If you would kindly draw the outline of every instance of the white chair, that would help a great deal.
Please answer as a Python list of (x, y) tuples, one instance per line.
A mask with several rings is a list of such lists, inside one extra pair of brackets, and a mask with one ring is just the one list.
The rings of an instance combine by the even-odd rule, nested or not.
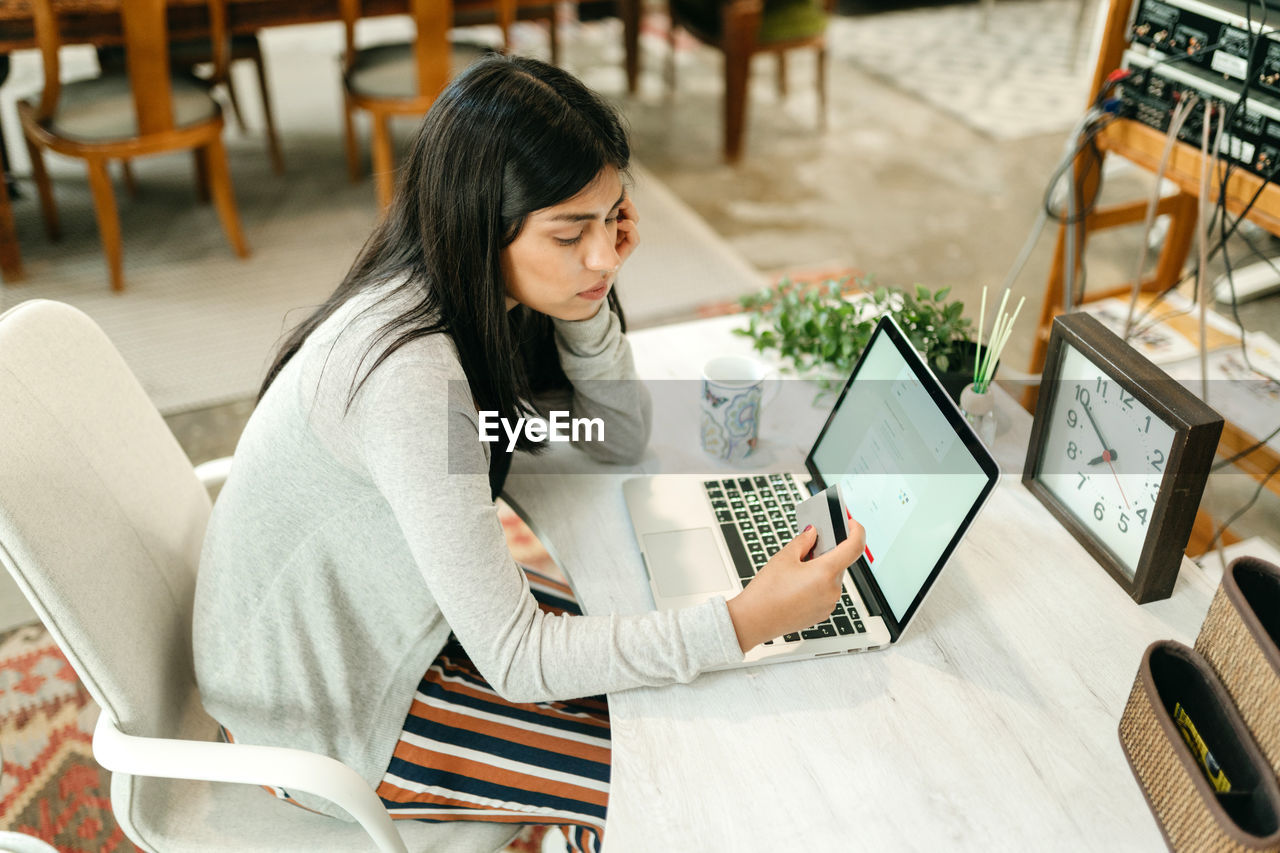
[[(352, 769), (328, 757), (296, 750), (217, 742), (217, 725), (203, 710), (194, 675), (191, 644), (193, 594), (201, 543), (211, 505), (205, 487), (148, 397), (105, 334), (83, 312), (59, 303), (34, 299), (0, 315), (0, 559), (34, 607), (102, 710), (94, 737), (95, 756), (112, 773), (112, 809), (128, 837), (146, 851), (268, 853), (376, 850), (486, 851), (500, 849), (518, 828), (504, 824), (392, 822), (369, 786)], [(265, 784), (321, 794), (350, 813), (358, 823), (343, 822), (288, 804), (253, 786)]]

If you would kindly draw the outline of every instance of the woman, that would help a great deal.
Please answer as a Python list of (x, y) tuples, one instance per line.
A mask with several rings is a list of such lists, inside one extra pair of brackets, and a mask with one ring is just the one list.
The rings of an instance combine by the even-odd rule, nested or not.
[[(582, 451), (605, 461), (634, 461), (648, 441), (650, 402), (634, 372), (613, 282), (638, 242), (637, 211), (624, 190), (630, 147), (615, 113), (569, 74), (533, 60), (494, 57), (472, 66), (443, 91), (415, 137), (393, 207), (332, 297), (288, 337), (269, 372), (208, 528), (197, 591), (194, 637), (198, 679), (207, 709), (236, 741), (297, 747), (332, 755), (359, 771), (398, 818), (563, 824), (577, 849), (598, 848), (607, 804), (609, 759), (606, 691), (688, 681), (707, 668), (736, 661), (755, 644), (817, 622), (832, 610), (855, 546), (801, 563), (815, 536), (808, 530), (781, 551), (744, 594), (683, 610), (624, 617), (579, 615), (568, 590), (512, 563), (494, 506), (506, 468), (505, 444), (479, 441), (480, 412), (493, 412), (513, 423), (534, 401), (558, 393), (573, 417), (601, 418), (606, 440), (578, 442)], [(298, 804), (345, 817), (326, 802), (298, 793)], [(539, 446), (524, 434), (517, 449), (536, 452)]]

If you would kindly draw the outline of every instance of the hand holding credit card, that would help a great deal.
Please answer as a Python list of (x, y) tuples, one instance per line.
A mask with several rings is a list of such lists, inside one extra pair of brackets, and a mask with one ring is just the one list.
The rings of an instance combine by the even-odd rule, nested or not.
[[(840, 514), (835, 515), (842, 522), (836, 528), (824, 492), (803, 502), (796, 510), (801, 532), (776, 553), (739, 595), (728, 600), (727, 604), (741, 648), (745, 652), (759, 643), (807, 628), (825, 619), (835, 606), (841, 594), (847, 566), (855, 562), (865, 546), (864, 531), (856, 521), (845, 524)], [(816, 500), (823, 512), (805, 511), (813, 520), (801, 520), (800, 509)], [(837, 508), (842, 510), (837, 494)], [(834, 532), (839, 529), (839, 541)]]
[(848, 535), (847, 520), (851, 520), (851, 516), (837, 484), (815, 494), (806, 499), (796, 507), (796, 518), (797, 530), (801, 531), (811, 525), (817, 530), (817, 539), (811, 552), (805, 555), (806, 560), (827, 552), (845, 540)]

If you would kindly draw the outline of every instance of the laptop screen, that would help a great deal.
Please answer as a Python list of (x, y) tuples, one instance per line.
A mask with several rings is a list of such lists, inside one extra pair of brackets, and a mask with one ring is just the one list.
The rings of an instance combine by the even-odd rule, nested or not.
[(910, 617), (998, 479), (998, 466), (902, 333), (888, 318), (882, 320), (835, 406), (806, 463), (811, 474), (824, 485), (839, 484), (851, 514), (865, 527), (867, 548), (862, 567), (872, 576), (900, 631)]

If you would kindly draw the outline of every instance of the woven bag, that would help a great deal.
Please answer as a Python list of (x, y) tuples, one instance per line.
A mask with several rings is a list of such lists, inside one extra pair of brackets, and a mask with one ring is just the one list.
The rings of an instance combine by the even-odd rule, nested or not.
[[(1280, 787), (1226, 691), (1206, 660), (1193, 649), (1172, 641), (1158, 641), (1147, 648), (1119, 726), (1119, 737), (1132, 769), (1170, 849), (1182, 851), (1280, 851)], [(1188, 713), (1231, 785), (1232, 793), (1217, 794), (1172, 718), (1176, 702)]]
[(1233, 561), (1225, 570), (1194, 647), (1207, 659), (1227, 689), (1245, 722), (1270, 764), (1274, 775), (1280, 776), (1280, 650), (1276, 639), (1280, 632), (1280, 567), (1255, 557), (1242, 557)]

